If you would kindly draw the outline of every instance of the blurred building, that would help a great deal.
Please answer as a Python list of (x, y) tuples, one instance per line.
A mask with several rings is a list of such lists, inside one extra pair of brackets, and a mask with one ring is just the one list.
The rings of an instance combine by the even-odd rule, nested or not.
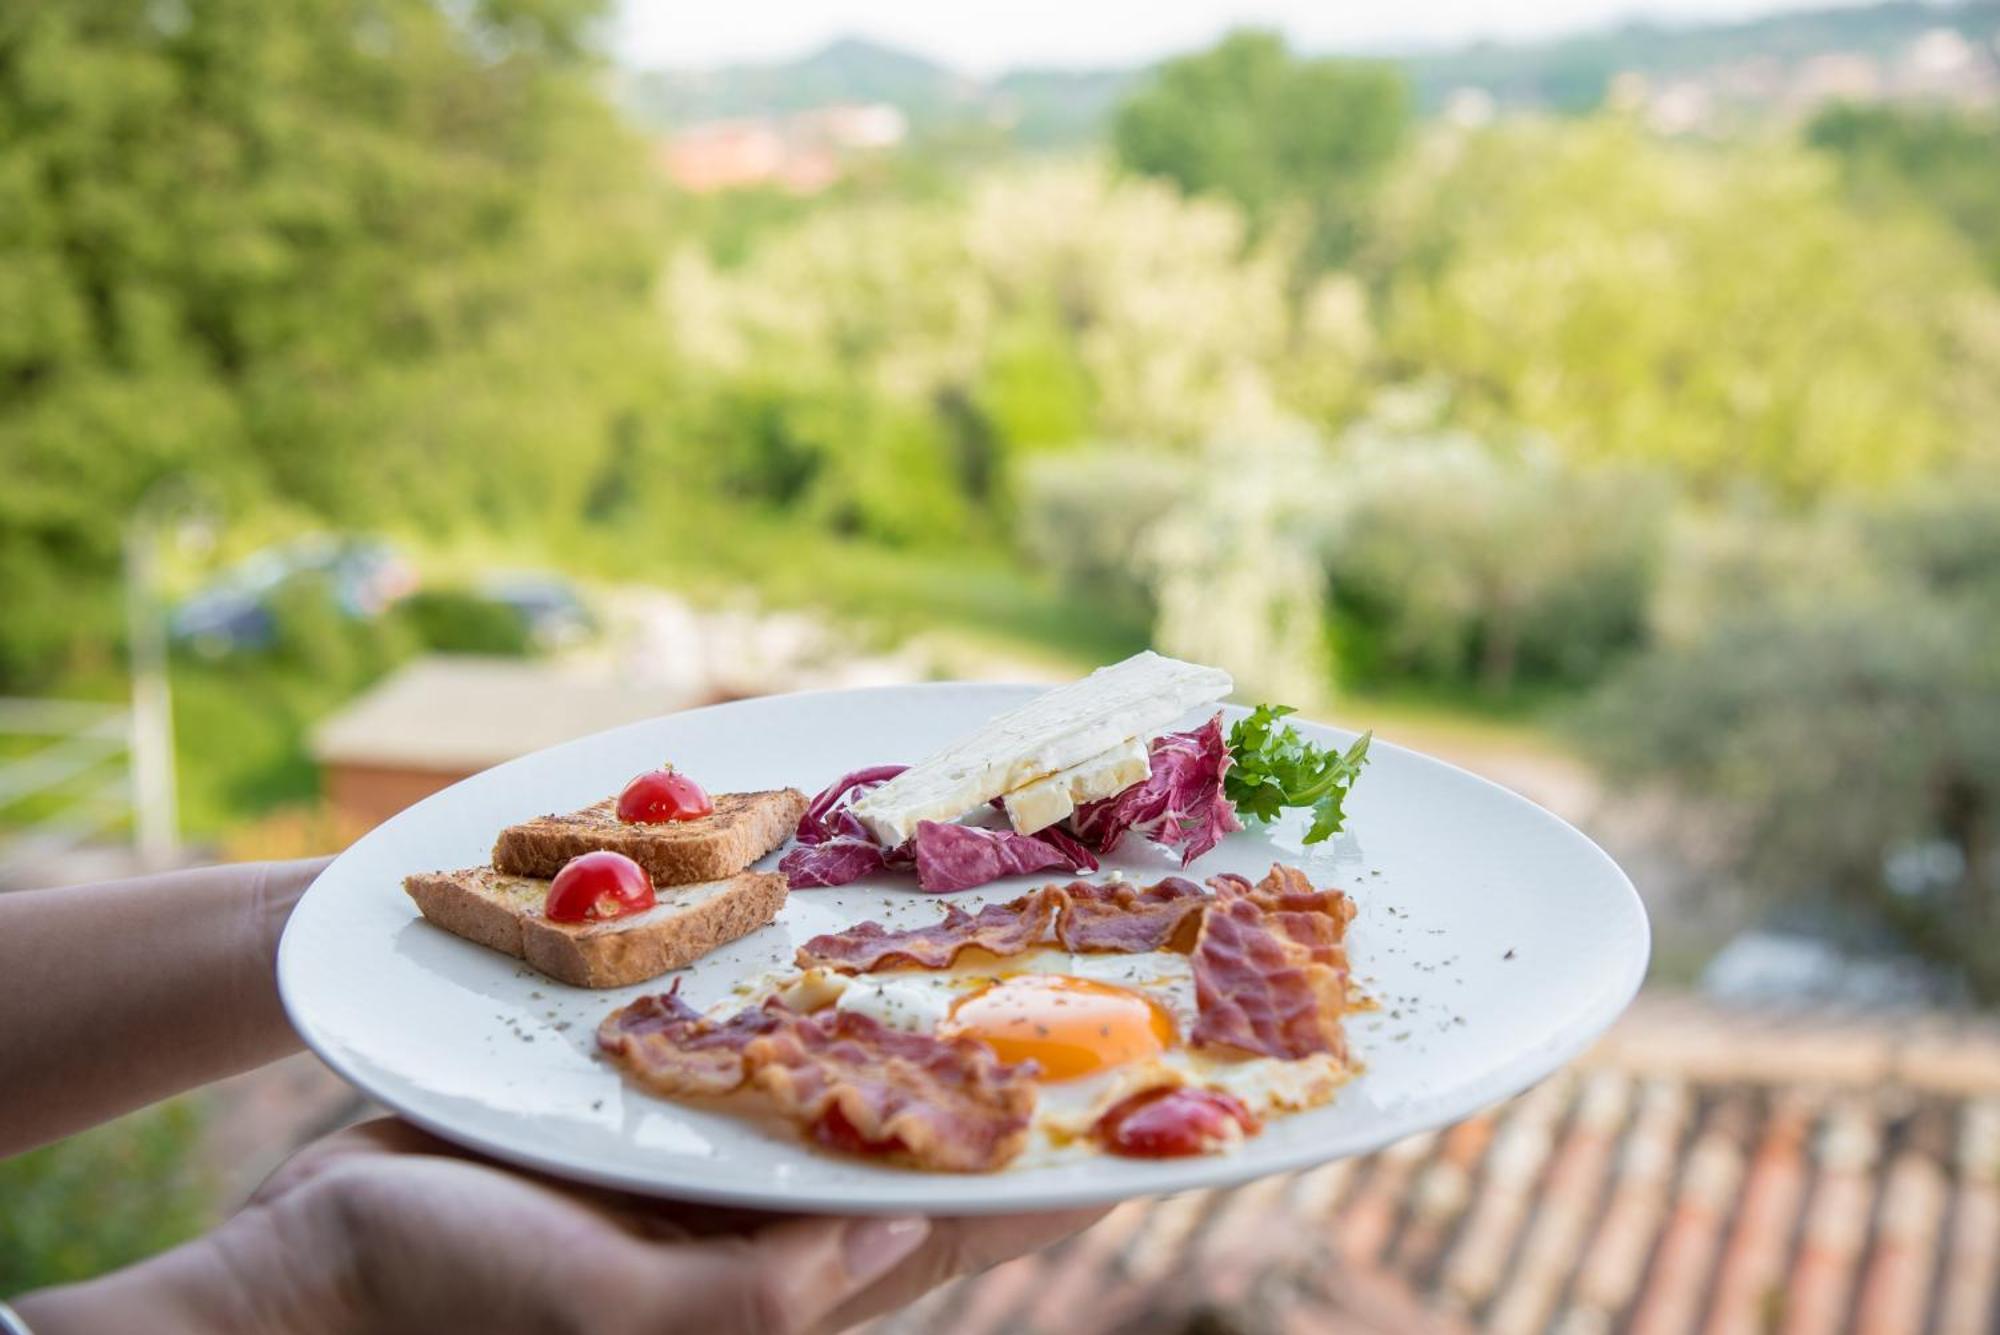
[(421, 659), (396, 672), (321, 725), (312, 738), (312, 753), (322, 770), (326, 801), (339, 828), (365, 830), (419, 800), (483, 769), (556, 743), (714, 700), (659, 682), (586, 675), (546, 662), (454, 656)]
[(894, 147), (905, 139), (909, 125), (903, 111), (885, 104), (827, 106), (790, 116), (720, 121), (691, 125), (662, 141), (656, 158), (664, 174), (681, 188), (700, 194), (753, 186), (771, 186), (802, 195), (818, 193), (838, 181), (854, 156)]
[[(782, 691), (897, 683), (920, 679), (928, 654), (918, 645), (888, 654), (863, 653), (819, 617), (743, 606), (699, 607), (657, 590), (630, 588), (605, 591), (598, 606), (604, 623), (595, 641), (554, 658), (522, 659), (435, 654), (404, 666), (324, 721), (311, 737), (311, 753), (322, 771), (325, 806), (300, 832), (289, 814), (268, 840), (237, 841), (235, 856), (285, 856), (343, 844), (418, 800), (486, 768), (563, 741), (686, 708)], [(960, 666), (963, 675), (995, 675)]]
[(1991, 107), (2000, 102), (2000, 51), (1943, 26), (1925, 32), (1887, 55), (1858, 50), (1819, 51), (1792, 58), (1759, 54), (1672, 76), (1656, 77), (1634, 70), (1614, 75), (1606, 91), (1607, 104), (1638, 115), (1655, 131), (1665, 134), (1717, 133), (1756, 115), (1773, 114), (1785, 119), (1804, 119), (1833, 102), (1905, 102), (1971, 108)]

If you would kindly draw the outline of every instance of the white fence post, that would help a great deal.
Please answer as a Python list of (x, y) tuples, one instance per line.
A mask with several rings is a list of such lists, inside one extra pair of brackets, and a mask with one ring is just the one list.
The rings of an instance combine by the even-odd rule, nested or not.
[(178, 850), (177, 792), (170, 689), (168, 680), (166, 630), (162, 611), (152, 583), (157, 534), (156, 526), (137, 516), (125, 533), (126, 596), (132, 696), (131, 739), (135, 841), (141, 862), (150, 868), (170, 865)]

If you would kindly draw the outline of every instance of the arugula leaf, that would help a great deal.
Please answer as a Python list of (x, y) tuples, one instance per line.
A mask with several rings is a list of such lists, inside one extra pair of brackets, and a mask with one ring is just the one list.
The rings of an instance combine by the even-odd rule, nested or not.
[(1372, 731), (1361, 736), (1344, 752), (1319, 747), (1303, 739), (1295, 727), (1281, 720), (1296, 711), (1289, 706), (1259, 704), (1250, 715), (1234, 723), (1229, 733), (1229, 746), (1233, 763), (1224, 776), (1224, 792), (1240, 816), (1270, 822), (1286, 808), (1312, 808), (1313, 819), (1304, 841), (1307, 845), (1324, 841), (1341, 829), (1345, 818), (1343, 804), (1366, 761)]

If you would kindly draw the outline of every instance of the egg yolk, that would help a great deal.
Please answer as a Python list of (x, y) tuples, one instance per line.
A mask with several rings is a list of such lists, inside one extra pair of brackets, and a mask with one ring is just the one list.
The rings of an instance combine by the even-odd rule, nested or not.
[(1067, 976), (1026, 974), (1007, 977), (957, 1001), (940, 1033), (975, 1037), (989, 1043), (1008, 1064), (1032, 1059), (1040, 1065), (1044, 1080), (1055, 1081), (1074, 1079), (1132, 1061), (1156, 1056), (1176, 1040), (1173, 1019), (1153, 1001), (1138, 992), (1093, 980)]

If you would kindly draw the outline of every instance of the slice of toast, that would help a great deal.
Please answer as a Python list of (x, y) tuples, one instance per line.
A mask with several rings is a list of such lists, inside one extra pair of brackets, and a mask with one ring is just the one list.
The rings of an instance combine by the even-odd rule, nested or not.
[(627, 855), (646, 870), (657, 888), (729, 878), (783, 843), (794, 831), (807, 806), (807, 798), (797, 788), (717, 795), (712, 815), (696, 820), (651, 824), (620, 821), (615, 814), (616, 800), (610, 798), (570, 814), (544, 816), (512, 826), (501, 833), (492, 853), (492, 867), (508, 875), (552, 879), (569, 860), (584, 853), (605, 849)]
[(778, 873), (743, 873), (724, 879), (675, 886), (660, 892), (658, 905), (639, 913), (601, 922), (551, 923), (542, 913), (550, 883), (482, 868), (407, 876), (404, 887), (426, 919), (450, 932), (524, 961), (559, 981), (580, 987), (609, 988), (645, 981), (692, 961), (771, 922), (786, 899), (786, 879)]

